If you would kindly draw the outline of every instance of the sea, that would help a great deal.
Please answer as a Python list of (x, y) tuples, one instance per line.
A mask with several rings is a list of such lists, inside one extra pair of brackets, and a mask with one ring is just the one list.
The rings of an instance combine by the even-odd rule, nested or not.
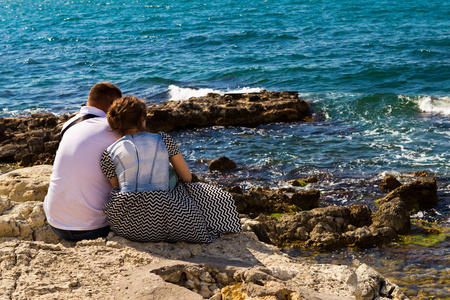
[[(424, 170), (437, 179), (439, 203), (436, 207), (413, 215), (415, 222), (424, 221), (440, 230), (441, 234), (432, 239), (426, 236), (414, 236), (428, 243), (398, 242), (371, 249), (339, 249), (329, 252), (288, 251), (294, 259), (356, 266), (366, 263), (400, 286), (411, 299), (450, 299), (450, 150), (450, 2), (446, 0), (252, 0), (223, 1), (75, 0), (0, 0), (0, 117), (17, 117), (44, 112), (60, 115), (77, 111), (86, 100), (91, 86), (100, 81), (114, 82), (126, 94), (133, 94), (150, 103), (187, 99), (213, 92), (220, 93), (257, 92), (263, 89), (273, 91), (295, 91), (312, 106), (317, 117), (311, 122), (264, 124), (253, 128), (235, 127), (213, 127), (173, 132), (172, 136), (179, 144), (191, 170), (199, 176), (224, 185), (240, 185), (245, 191), (255, 186), (287, 187), (289, 180), (312, 176), (319, 178), (320, 182), (303, 187), (321, 190), (321, 205), (367, 204), (373, 210), (377, 209), (375, 201), (386, 194), (378, 188), (379, 181), (386, 175), (394, 175), (403, 183), (417, 179), (411, 173)], [(208, 161), (225, 155), (237, 163), (238, 168), (232, 172), (212, 173), (208, 171)]]

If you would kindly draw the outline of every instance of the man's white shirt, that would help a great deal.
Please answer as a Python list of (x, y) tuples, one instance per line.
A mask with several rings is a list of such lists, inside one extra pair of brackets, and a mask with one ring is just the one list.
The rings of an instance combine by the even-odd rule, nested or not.
[(80, 117), (87, 114), (93, 114), (100, 117), (88, 119), (74, 125), (66, 131), (57, 151), (50, 180), (50, 185), (44, 201), (44, 208), (49, 224), (56, 228), (67, 230), (94, 230), (108, 225), (107, 219), (102, 210), (103, 206), (109, 201), (109, 194), (112, 188), (110, 183), (101, 172), (100, 165), (101, 156), (104, 150), (119, 138), (110, 128), (106, 118), (106, 113), (99, 109), (89, 106), (85, 106), (80, 109), (80, 113), (65, 123), (63, 128)]

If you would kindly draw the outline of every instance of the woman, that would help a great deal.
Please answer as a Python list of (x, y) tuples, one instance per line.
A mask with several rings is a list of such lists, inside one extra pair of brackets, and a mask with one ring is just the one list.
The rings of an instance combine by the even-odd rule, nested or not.
[[(166, 134), (153, 134), (145, 132), (147, 108), (145, 104), (134, 96), (125, 96), (115, 101), (108, 112), (107, 118), (111, 128), (123, 137), (106, 149), (101, 160), (102, 171), (110, 181), (113, 187), (110, 197), (110, 202), (102, 208), (108, 219), (112, 230), (118, 234), (130, 240), (146, 242), (173, 241), (184, 241), (194, 243), (210, 243), (223, 234), (240, 232), (241, 227), (238, 214), (232, 197), (229, 193), (218, 188), (204, 183), (191, 183), (192, 178), (191, 173), (176, 143)], [(169, 167), (170, 163), (180, 179), (176, 186), (169, 188)]]

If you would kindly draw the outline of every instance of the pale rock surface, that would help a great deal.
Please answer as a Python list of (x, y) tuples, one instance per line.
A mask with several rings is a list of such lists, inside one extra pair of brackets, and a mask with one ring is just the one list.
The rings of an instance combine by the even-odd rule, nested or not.
[[(61, 240), (51, 230), (46, 221), (41, 201), (36, 201), (39, 193), (30, 193), (36, 197), (27, 202), (14, 201), (5, 196), (0, 196), (0, 299), (165, 299), (203, 299), (202, 295), (211, 299), (321, 299), (325, 300), (342, 299), (373, 299), (380, 296), (389, 299), (407, 299), (398, 287), (364, 264), (358, 269), (347, 266), (305, 263), (293, 260), (274, 246), (260, 242), (248, 224), (249, 220), (243, 219), (244, 231), (240, 234), (225, 235), (211, 244), (165, 243), (141, 243), (129, 241), (111, 232), (106, 239), (86, 240), (75, 243)], [(45, 168), (30, 173), (47, 173)], [(39, 183), (43, 177), (37, 176), (33, 179)], [(31, 191), (36, 185), (28, 184)], [(28, 194), (25, 187), (22, 194)], [(24, 171), (18, 174), (30, 174)]]
[(9, 200), (14, 202), (43, 201), (47, 193), (49, 185), (49, 180), (52, 170), (52, 165), (38, 165), (36, 166), (16, 170), (0, 175), (0, 196), (7, 196)]
[(368, 297), (382, 294), (383, 288), (396, 297), (391, 299), (407, 299), (399, 289), (367, 266), (357, 269), (345, 266), (303, 263), (294, 261), (275, 247), (260, 242), (252, 232), (222, 236), (212, 244), (202, 245), (183, 243), (144, 243), (132, 242), (111, 233), (106, 239), (88, 240), (75, 243), (61, 240), (57, 243), (38, 241), (27, 241), (5, 237), (0, 244), (0, 299), (194, 299), (202, 299), (201, 294), (218, 299), (219, 291), (223, 299), (268, 299), (269, 295), (275, 299), (288, 296), (292, 299), (374, 299)]

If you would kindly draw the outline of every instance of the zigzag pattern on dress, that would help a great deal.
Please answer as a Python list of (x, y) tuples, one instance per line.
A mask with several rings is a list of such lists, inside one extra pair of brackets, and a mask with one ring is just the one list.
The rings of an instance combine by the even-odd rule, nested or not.
[(188, 195), (184, 193), (174, 196), (163, 190), (132, 193), (122, 193), (115, 189), (110, 196), (110, 203), (104, 206), (103, 211), (107, 215), (112, 230), (118, 234), (130, 240), (144, 242), (177, 241), (184, 241), (192, 243), (209, 243), (215, 240), (216, 236), (207, 230), (206, 222), (195, 203)]
[(196, 203), (207, 223), (208, 229), (220, 235), (228, 233), (239, 233), (241, 230), (241, 226), (238, 212), (232, 195), (226, 191), (221, 189), (220, 188), (209, 184), (195, 182), (197, 183), (184, 183), (187, 192)]
[(184, 241), (192, 243), (210, 243), (220, 236), (227, 233), (237, 233), (241, 231), (239, 216), (231, 194), (217, 187), (203, 183), (186, 183), (182, 182), (173, 190), (164, 190), (122, 193), (117, 188), (110, 193), (110, 202), (102, 208), (108, 219), (112, 230), (119, 235), (131, 240), (143, 242), (178, 241)]

